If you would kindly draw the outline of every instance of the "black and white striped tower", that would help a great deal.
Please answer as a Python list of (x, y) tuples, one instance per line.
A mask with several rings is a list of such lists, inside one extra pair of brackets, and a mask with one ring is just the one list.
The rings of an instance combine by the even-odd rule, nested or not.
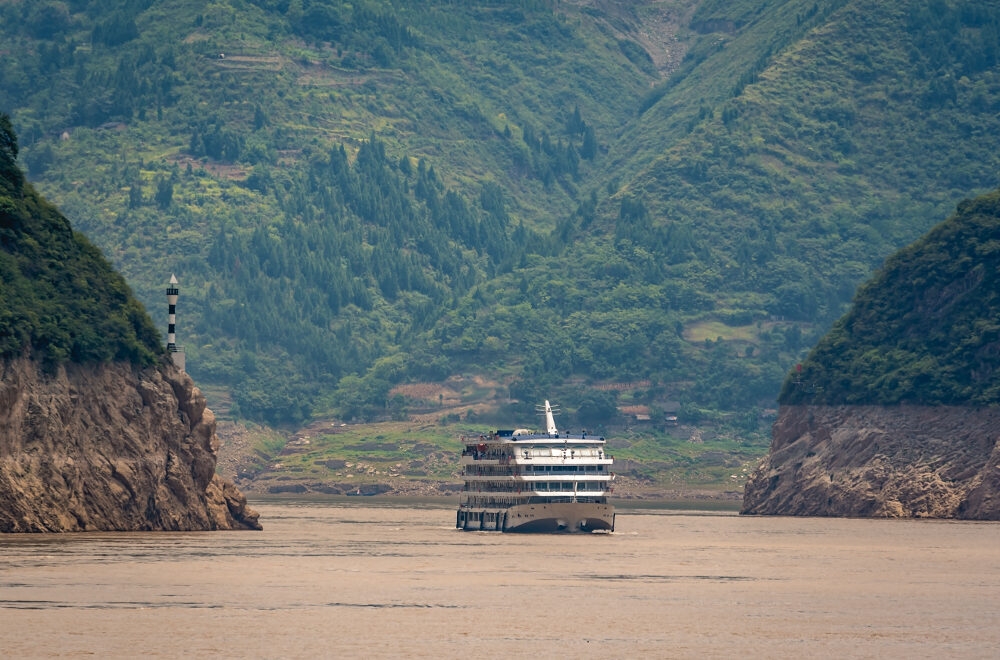
[(171, 356), (172, 361), (181, 371), (185, 371), (185, 355), (182, 347), (178, 347), (176, 343), (175, 329), (176, 319), (176, 306), (179, 292), (177, 279), (173, 273), (166, 291), (168, 302), (168, 320), (167, 349)]

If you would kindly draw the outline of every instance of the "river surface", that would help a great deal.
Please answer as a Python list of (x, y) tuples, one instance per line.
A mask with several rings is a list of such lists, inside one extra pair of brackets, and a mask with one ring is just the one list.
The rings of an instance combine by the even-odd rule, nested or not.
[(451, 504), (353, 498), (348, 501), (258, 502), (264, 532), (0, 535), (0, 657), (384, 657), (463, 658), (496, 657), (727, 657), (996, 657), (1000, 648), (1000, 523), (737, 517), (734, 513), (620, 508), (614, 535), (521, 535), (455, 531)]

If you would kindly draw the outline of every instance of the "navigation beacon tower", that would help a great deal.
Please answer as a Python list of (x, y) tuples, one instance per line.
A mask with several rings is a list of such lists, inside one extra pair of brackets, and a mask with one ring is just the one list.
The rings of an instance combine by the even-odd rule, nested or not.
[(183, 347), (177, 347), (175, 335), (176, 307), (179, 292), (177, 278), (172, 273), (166, 293), (168, 300), (168, 322), (167, 349), (175, 366), (181, 371), (185, 372), (185, 355)]

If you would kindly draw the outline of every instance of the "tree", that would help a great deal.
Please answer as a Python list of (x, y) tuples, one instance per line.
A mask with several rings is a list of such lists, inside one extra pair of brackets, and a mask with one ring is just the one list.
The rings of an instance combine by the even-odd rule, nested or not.
[(100, 43), (110, 46), (120, 45), (137, 38), (139, 34), (138, 29), (133, 16), (118, 12), (97, 23), (92, 30), (92, 40), (95, 44)]
[(22, 162), (28, 166), (29, 170), (33, 176), (39, 176), (45, 173), (49, 168), (55, 157), (51, 146), (47, 143), (35, 146), (22, 158)]
[(259, 104), (255, 104), (254, 109), (254, 128), (258, 130), (264, 127), (269, 123), (269, 119), (266, 113)]
[(36, 38), (43, 39), (49, 39), (67, 29), (71, 20), (68, 6), (62, 2), (44, 2), (34, 6), (26, 17), (27, 27)]
[(565, 129), (568, 134), (578, 134), (584, 131), (586, 127), (586, 125), (582, 118), (580, 111), (579, 106), (575, 106), (572, 114), (565, 119)]
[(174, 186), (172, 180), (167, 177), (162, 177), (157, 180), (157, 188), (154, 196), (154, 200), (159, 207), (165, 210), (171, 206)]
[(16, 162), (19, 150), (17, 138), (8, 115), (4, 113), (0, 115), (0, 184), (6, 186), (9, 182), (11, 188), (10, 192), (17, 192), (23, 183), (23, 175), (17, 166)]
[(617, 413), (617, 407), (615, 395), (610, 392), (591, 390), (586, 390), (578, 400), (577, 418), (580, 423), (589, 426), (608, 423)]
[(143, 199), (141, 181), (137, 180), (132, 183), (129, 192), (129, 208), (133, 209), (138, 208), (143, 205)]
[(593, 127), (587, 126), (584, 133), (583, 141), (580, 152), (581, 157), (588, 160), (593, 160), (596, 155), (598, 146), (595, 132)]

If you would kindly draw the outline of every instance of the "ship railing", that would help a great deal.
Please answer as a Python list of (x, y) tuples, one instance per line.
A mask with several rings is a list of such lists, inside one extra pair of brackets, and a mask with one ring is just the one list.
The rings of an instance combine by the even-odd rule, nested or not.
[[(568, 460), (576, 462), (584, 462), (592, 460), (602, 461), (609, 460), (614, 460), (614, 456), (609, 454), (602, 454), (594, 455), (579, 453), (568, 453), (564, 452), (555, 454), (549, 453), (533, 453), (526, 450), (522, 450), (508, 456), (519, 462), (537, 460), (545, 461), (550, 460)], [(463, 453), (463, 456), (467, 454)]]
[(475, 460), (495, 460), (499, 461), (503, 464), (510, 462), (511, 454), (504, 452), (494, 452), (488, 451), (484, 452), (476, 450), (469, 450), (467, 449), (462, 451), (461, 455), (462, 457), (471, 456)]
[(489, 479), (495, 479), (505, 481), (527, 482), (531, 483), (545, 481), (568, 480), (576, 480), (588, 482), (606, 481), (614, 478), (615, 473), (610, 471), (595, 472), (579, 470), (555, 471), (548, 472), (544, 471), (536, 472), (515, 470), (505, 471), (479, 469), (475, 466), (465, 466), (469, 468), (460, 474), (465, 478), (478, 480)]
[(463, 476), (484, 477), (501, 477), (520, 476), (520, 471), (515, 468), (511, 468), (504, 466), (477, 466), (467, 465)]
[(543, 494), (552, 493), (586, 493), (590, 494), (604, 492), (610, 488), (596, 488), (592, 489), (582, 488), (577, 488), (575, 491), (571, 488), (554, 490), (535, 488), (503, 488), (494, 486), (490, 486), (485, 488), (480, 488), (469, 486), (463, 486), (460, 492), (473, 493), (513, 493), (518, 494), (529, 493), (539, 493)]

